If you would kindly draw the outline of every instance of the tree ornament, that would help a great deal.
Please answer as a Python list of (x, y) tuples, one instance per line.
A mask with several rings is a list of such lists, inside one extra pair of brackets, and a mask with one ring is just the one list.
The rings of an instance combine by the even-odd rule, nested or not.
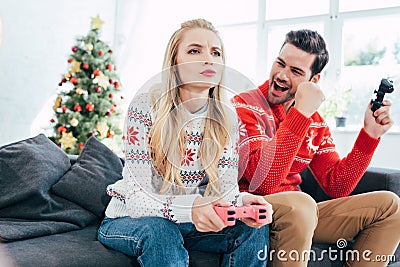
[(107, 138), (113, 138), (115, 136), (115, 132), (114, 131), (110, 129), (111, 130), (108, 130), (107, 134)]
[(100, 93), (101, 91), (101, 87), (96, 87), (95, 90), (95, 92)]
[(98, 69), (97, 69), (93, 71), (93, 75), (96, 77), (101, 75), (101, 71)]
[(86, 70), (89, 69), (89, 64), (85, 63), (82, 65), (82, 68)]
[(73, 108), (73, 110), (77, 112), (81, 112), (82, 111), (82, 107), (78, 104), (75, 104)]
[(94, 47), (93, 46), (91, 43), (87, 43), (85, 46), (88, 51), (92, 51)]
[(70, 58), (66, 61), (69, 63), (70, 63), (74, 60)]
[(67, 111), (67, 107), (65, 105), (61, 107), (63, 113), (65, 113)]
[(70, 79), (70, 82), (74, 85), (78, 84), (78, 79), (75, 77), (74, 77)]
[(55, 110), (61, 106), (62, 98), (59, 96), (58, 96), (55, 101), (55, 104), (53, 106), (53, 110)]
[(67, 131), (67, 130), (65, 126), (59, 126), (58, 129), (58, 133), (63, 133)]
[(82, 63), (75, 60), (74, 59), (71, 63), (71, 67), (70, 70), (72, 74), (76, 73), (81, 71), (80, 66), (81, 64)]
[(80, 143), (78, 145), (78, 149), (81, 150), (83, 150), (84, 146), (84, 144)]
[(107, 89), (108, 84), (109, 86), (109, 81), (108, 83), (109, 78), (102, 73), (99, 73), (101, 74), (97, 77), (96, 81), (98, 85), (99, 85), (105, 89)]
[(114, 86), (117, 90), (119, 87), (120, 86), (118, 81), (114, 82)]
[(99, 53), (98, 54), (99, 56), (103, 56), (104, 54), (105, 53), (101, 50), (97, 52)]
[(112, 99), (113, 98), (113, 94), (111, 92), (109, 95), (110, 96), (108, 97)]
[(109, 71), (113, 71), (114, 70), (114, 66), (112, 64), (108, 63), (106, 66), (106, 67), (108, 70)]
[(100, 18), (98, 14), (96, 17), (91, 19), (92, 21), (92, 29), (96, 29), (100, 30), (102, 28), (102, 24), (104, 23)]
[(79, 123), (80, 122), (76, 119), (74, 118), (69, 121), (69, 122), (72, 127), (76, 127)]
[(73, 52), (77, 52), (77, 47), (73, 46), (75, 47), (71, 47), (73, 48), (71, 49)]
[(61, 139), (59, 141), (63, 146), (64, 149), (71, 148), (73, 147), (77, 140), (73, 135), (73, 133), (71, 132), (68, 133), (64, 132), (63, 131)]
[(88, 112), (93, 112), (95, 107), (93, 103), (87, 103), (85, 107)]
[(84, 90), (81, 88), (77, 88), (75, 92), (77, 93), (75, 94), (82, 95)]
[(54, 118), (51, 118), (50, 121), (52, 123), (56, 122), (55, 121)]
[(107, 136), (107, 132), (109, 129), (109, 128), (106, 122), (104, 121), (101, 122), (96, 125), (96, 129), (100, 134), (100, 138), (105, 138)]

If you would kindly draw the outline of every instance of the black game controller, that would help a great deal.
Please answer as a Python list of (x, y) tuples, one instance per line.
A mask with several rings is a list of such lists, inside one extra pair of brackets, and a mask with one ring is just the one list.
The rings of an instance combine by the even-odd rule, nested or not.
[(382, 105), (383, 100), (385, 93), (392, 93), (394, 90), (393, 83), (394, 82), (388, 79), (382, 79), (380, 85), (379, 84), (379, 89), (374, 91), (375, 94), (376, 92), (376, 99), (371, 101), (372, 106), (371, 109), (373, 112), (380, 108)]

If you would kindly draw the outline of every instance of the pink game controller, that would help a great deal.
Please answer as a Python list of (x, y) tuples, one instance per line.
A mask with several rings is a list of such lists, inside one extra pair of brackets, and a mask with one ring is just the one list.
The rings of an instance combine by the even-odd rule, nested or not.
[(214, 209), (219, 216), (224, 222), (226, 226), (231, 226), (235, 225), (236, 219), (243, 218), (250, 218), (254, 219), (258, 223), (263, 223), (267, 221), (267, 208), (263, 205), (248, 205), (239, 207), (231, 206), (224, 206), (226, 207), (218, 206), (214, 206)]

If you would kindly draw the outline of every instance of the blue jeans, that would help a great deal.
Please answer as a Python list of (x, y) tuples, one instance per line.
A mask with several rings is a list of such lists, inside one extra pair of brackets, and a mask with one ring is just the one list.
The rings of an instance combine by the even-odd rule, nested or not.
[(198, 232), (192, 223), (174, 223), (166, 219), (159, 217), (143, 217), (139, 218), (124, 217), (115, 219), (107, 218), (104, 219), (98, 231), (98, 240), (106, 246), (126, 254), (137, 257), (138, 262), (143, 266), (157, 266), (161, 267), (174, 266), (172, 267), (188, 266), (189, 262), (188, 250), (195, 250), (204, 252), (217, 253), (222, 254), (222, 266), (244, 266), (248, 267), (259, 266), (266, 266), (268, 261), (269, 233), (269, 227), (265, 226), (259, 229), (249, 227), (240, 221), (237, 221), (235, 226), (225, 228), (219, 232)]

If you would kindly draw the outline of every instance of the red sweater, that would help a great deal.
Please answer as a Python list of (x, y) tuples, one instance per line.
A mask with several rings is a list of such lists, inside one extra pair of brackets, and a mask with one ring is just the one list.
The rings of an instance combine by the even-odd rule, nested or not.
[(241, 177), (239, 185), (241, 191), (246, 191), (261, 195), (271, 194), (279, 192), (299, 190), (298, 186), (301, 182), (300, 172), (309, 167), (318, 182), (327, 194), (334, 198), (346, 196), (351, 193), (368, 167), (379, 140), (371, 137), (362, 128), (351, 151), (345, 158), (340, 159), (327, 124), (317, 112), (308, 118), (301, 114), (296, 108), (292, 107), (286, 115), (282, 105), (271, 104), (267, 101), (268, 81), (256, 89), (242, 93), (235, 97), (233, 101), (241, 120), (239, 149), (240, 155)]

